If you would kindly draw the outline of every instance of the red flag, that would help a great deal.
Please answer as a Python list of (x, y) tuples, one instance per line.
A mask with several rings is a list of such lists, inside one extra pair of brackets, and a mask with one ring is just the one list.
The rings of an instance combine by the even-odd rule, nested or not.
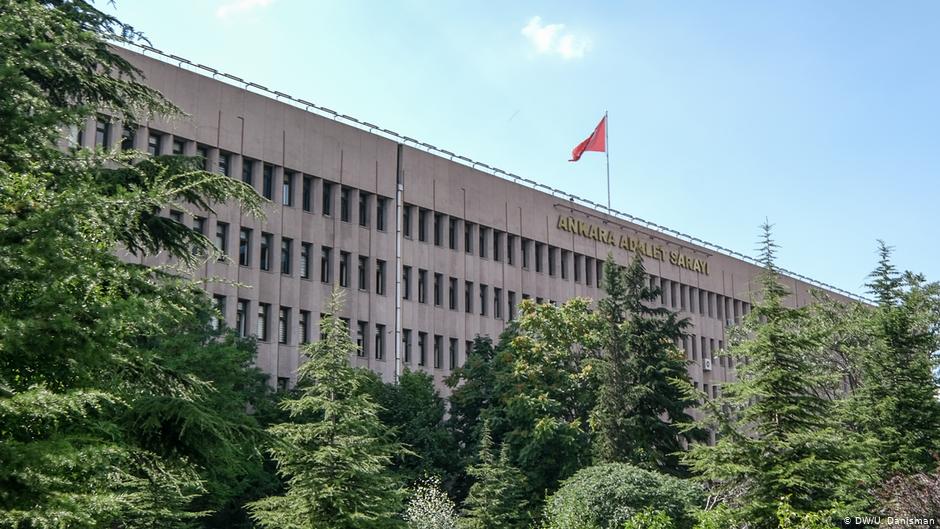
[(589, 151), (602, 152), (606, 152), (606, 122), (607, 118), (606, 113), (591, 135), (575, 147), (572, 152), (572, 162), (578, 161), (584, 152)]

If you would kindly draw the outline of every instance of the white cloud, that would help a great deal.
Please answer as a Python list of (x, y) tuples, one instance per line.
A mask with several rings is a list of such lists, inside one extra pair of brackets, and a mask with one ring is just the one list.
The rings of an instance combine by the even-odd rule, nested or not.
[(219, 6), (216, 10), (216, 16), (219, 18), (226, 18), (233, 15), (249, 11), (258, 8), (262, 8), (271, 4), (273, 0), (233, 0)]
[(575, 35), (565, 30), (565, 24), (543, 24), (540, 16), (533, 16), (522, 29), (521, 33), (532, 45), (538, 54), (555, 54), (566, 60), (582, 58), (591, 46), (589, 38)]

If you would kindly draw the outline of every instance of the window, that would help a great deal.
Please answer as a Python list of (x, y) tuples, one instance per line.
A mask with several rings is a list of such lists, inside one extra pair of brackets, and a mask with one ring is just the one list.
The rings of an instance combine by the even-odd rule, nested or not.
[(407, 238), (411, 238), (412, 236), (411, 224), (412, 216), (412, 212), (413, 206), (407, 205), (403, 205), (402, 216), (403, 214), (402, 226), (403, 236)]
[(171, 210), (169, 213), (170, 218), (174, 221), (178, 223), (182, 223), (182, 218), (183, 214), (181, 211), (175, 210)]
[(259, 303), (258, 308), (258, 312), (256, 332), (256, 336), (259, 341), (268, 341), (268, 317), (270, 305), (265, 303)]
[(201, 145), (197, 145), (196, 152), (197, 157), (201, 159), (201, 168), (207, 171), (209, 170), (208, 161), (208, 156), (209, 150), (207, 146)]
[(260, 269), (264, 271), (269, 271), (271, 264), (271, 247), (273, 243), (273, 236), (269, 233), (262, 232), (261, 239), (259, 263)]
[(388, 199), (383, 197), (377, 197), (376, 216), (376, 229), (379, 231), (386, 231), (386, 221), (387, 213)]
[(434, 276), (433, 295), (434, 293), (434, 305), (439, 307), (442, 303), (442, 286), (443, 276), (439, 273), (435, 273)]
[(328, 284), (332, 282), (332, 249), (325, 246), (321, 250), (321, 282)]
[(242, 171), (242, 182), (250, 186), (254, 187), (253, 180), (253, 170), (255, 162), (254, 160), (247, 158), (243, 158)]
[(410, 292), (412, 270), (412, 266), (403, 266), (402, 273), (402, 298), (406, 300), (411, 299)]
[(535, 257), (535, 272), (539, 273), (543, 272), (543, 254), (544, 244), (536, 242), (534, 246), (535, 252), (534, 259)]
[(439, 213), (435, 213), (434, 216), (433, 232), (434, 238), (434, 246), (441, 246), (443, 237), (443, 215)]
[(508, 291), (508, 318), (511, 322), (515, 317), (516, 293), (513, 291)]
[(250, 261), (251, 249), (250, 251), (252, 229), (241, 227), (239, 235), (239, 264), (242, 266), (250, 266)]
[(508, 265), (514, 265), (515, 261), (515, 244), (516, 236), (511, 234), (507, 234), (506, 241), (507, 239), (507, 254), (506, 252), (507, 260)]
[(585, 284), (590, 287), (592, 284), (593, 262), (593, 259), (589, 257), (585, 257)]
[(433, 367), (436, 369), (440, 369), (442, 364), (442, 345), (443, 337), (440, 335), (435, 335), (433, 347), (434, 347), (434, 356), (433, 360), (434, 364)]
[(474, 224), (465, 221), (464, 226), (464, 248), (466, 253), (471, 254), (473, 253), (473, 234)]
[(568, 277), (568, 261), (570, 252), (566, 250), (561, 250), (560, 254), (561, 256), (560, 266), (561, 278), (567, 281)]
[(418, 303), (426, 303), (427, 291), (427, 271), (425, 270), (419, 269), (418, 274)]
[(230, 154), (228, 153), (220, 152), (218, 157), (217, 168), (217, 172), (226, 176), (230, 176)]
[(473, 282), (465, 281), (465, 313), (473, 313)]
[(558, 249), (550, 246), (548, 249), (548, 275), (554, 277), (556, 274), (556, 264)]
[(579, 284), (581, 280), (582, 262), (582, 256), (579, 254), (574, 254), (574, 281)]
[(181, 139), (174, 139), (172, 143), (172, 155), (184, 155), (185, 141)]
[[(193, 227), (192, 227), (194, 231), (200, 234), (205, 235), (206, 225), (206, 218), (199, 216), (194, 216), (193, 219)], [(226, 238), (222, 237), (223, 241)]]
[(213, 314), (211, 321), (212, 328), (218, 331), (222, 329), (224, 323), (226, 303), (226, 297), (223, 295), (214, 295), (213, 297), (215, 310), (217, 314)]
[(287, 275), (291, 275), (292, 247), (292, 239), (286, 238), (281, 238), (281, 273)]
[[(228, 249), (227, 240), (228, 242), (228, 223), (216, 221), (216, 238), (215, 243), (216, 247), (223, 256), (227, 255)], [(204, 224), (204, 219), (202, 219)]]
[(402, 343), (403, 359), (404, 363), (409, 364), (411, 363), (411, 353), (412, 333), (411, 329), (402, 329)]
[(418, 332), (418, 350), (419, 348), (418, 365), (421, 366), (426, 366), (427, 340), (427, 332)]
[(480, 316), (487, 316), (487, 306), (488, 286), (484, 284), (479, 284), (480, 298)]
[(448, 226), (448, 237), (449, 249), (453, 250), (457, 250), (457, 232), (458, 220), (450, 216)]
[(368, 323), (364, 321), (357, 321), (357, 333), (356, 337), (357, 351), (357, 357), (367, 357), (367, 344), (366, 340)]
[(494, 288), (494, 301), (493, 305), (494, 309), (494, 318), (498, 319), (502, 319), (502, 288)]
[(323, 192), (322, 197), (322, 214), (325, 216), (332, 216), (333, 192), (334, 184), (327, 182), (323, 182), (322, 189)]
[(342, 287), (348, 287), (350, 280), (349, 274), (350, 276), (350, 253), (341, 251), (340, 256), (339, 281), (339, 285)]
[(360, 226), (365, 227), (369, 227), (369, 210), (370, 194), (360, 191), (359, 196), (358, 221)]
[(289, 344), (289, 329), (290, 309), (282, 306), (279, 311), (278, 326), (278, 344)]
[(236, 309), (236, 331), (239, 337), (248, 337), (248, 322), (249, 300), (238, 299)]
[(487, 242), (489, 229), (482, 226), (480, 226), (478, 230), (479, 232), (479, 254), (481, 258), (487, 258)]
[(382, 260), (376, 260), (376, 293), (380, 295), (385, 295), (386, 281), (385, 282), (386, 272), (386, 261)]
[(375, 359), (379, 360), (383, 360), (385, 355), (385, 330), (386, 326), (382, 324), (376, 324), (375, 337), (375, 346), (374, 353)]
[(295, 173), (287, 171), (284, 171), (282, 187), (282, 205), (287, 206), (293, 206), (293, 190), (295, 177)]
[(364, 256), (358, 256), (358, 272), (357, 276), (358, 280), (358, 289), (364, 291), (368, 289), (367, 279), (368, 275), (368, 257)]
[(502, 245), (502, 232), (495, 230), (493, 232), (493, 261), (501, 261)]
[(341, 187), (340, 194), (340, 220), (344, 222), (349, 222), (350, 214), (350, 199), (351, 189), (346, 187)]
[(312, 249), (312, 243), (303, 242), (301, 243), (300, 264), (300, 277), (304, 279), (310, 279), (310, 260)]
[(449, 281), (449, 310), (457, 310), (457, 279), (450, 276)]
[(428, 210), (424, 209), (419, 209), (418, 222), (418, 240), (421, 242), (427, 242), (427, 232)]
[(302, 207), (303, 211), (312, 212), (313, 179), (309, 176), (304, 175), (302, 179)]
[(108, 118), (102, 116), (97, 119), (95, 131), (95, 145), (104, 149), (110, 148), (110, 143), (111, 123), (106, 119)]
[(521, 243), (522, 263), (522, 269), (529, 269), (530, 250), (532, 241), (528, 239), (523, 238)]
[(302, 310), (299, 311), (298, 326), (298, 332), (299, 344), (304, 344), (309, 343), (309, 334), (310, 312), (308, 311)]
[(449, 338), (449, 362), (448, 367), (451, 371), (458, 367), (458, 340), (455, 338)]
[(123, 126), (122, 133), (121, 150), (130, 150), (134, 148), (135, 140), (136, 139), (137, 125), (132, 123), (128, 123)]
[(263, 164), (262, 183), (262, 194), (265, 199), (273, 200), (273, 183), (274, 167), (268, 164)]
[(603, 276), (604, 259), (595, 259), (596, 275), (595, 274), (597, 288), (601, 288)]

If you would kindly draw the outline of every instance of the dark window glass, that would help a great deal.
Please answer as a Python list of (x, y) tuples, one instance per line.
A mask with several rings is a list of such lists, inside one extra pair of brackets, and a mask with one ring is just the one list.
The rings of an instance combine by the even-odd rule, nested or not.
[(328, 284), (332, 282), (332, 249), (324, 246), (321, 250), (321, 282)]
[(322, 211), (323, 215), (328, 216), (332, 216), (333, 190), (334, 187), (332, 183), (327, 182), (323, 182), (322, 191), (323, 189), (322, 202)]
[(278, 343), (283, 344), (288, 344), (290, 337), (289, 329), (290, 321), (290, 309), (282, 306), (279, 311), (278, 324)]
[(439, 213), (435, 213), (433, 222), (434, 222), (433, 226), (434, 244), (441, 247), (443, 235), (443, 215)]
[(423, 209), (419, 209), (418, 222), (418, 240), (421, 242), (427, 242), (427, 230), (428, 214), (428, 210)]
[(271, 254), (273, 238), (271, 234), (263, 232), (261, 238), (259, 265), (261, 270), (268, 271), (270, 270), (271, 262)]
[(123, 126), (122, 134), (121, 149), (124, 150), (130, 150), (134, 148), (135, 139), (137, 130), (137, 125), (132, 123), (128, 123)]
[(147, 135), (147, 152), (152, 156), (156, 156), (160, 154), (160, 147), (163, 142), (163, 136), (152, 131), (148, 137)]
[(208, 163), (208, 147), (201, 145), (197, 145), (197, 155), (201, 160), (201, 165), (202, 169), (207, 171), (209, 170)]
[(465, 221), (464, 226), (464, 232), (465, 237), (464, 246), (465, 252), (471, 254), (473, 253), (473, 231), (474, 225)]
[(243, 158), (242, 175), (242, 181), (248, 185), (253, 187), (253, 170), (255, 162), (254, 160), (247, 158)]
[(358, 261), (358, 288), (361, 290), (367, 290), (368, 286), (367, 284), (368, 270), (368, 257), (364, 256), (359, 256)]
[(230, 176), (230, 154), (221, 152), (220, 151), (218, 159), (218, 173), (228, 176)]
[(367, 227), (369, 226), (369, 210), (370, 194), (359, 191), (358, 216), (358, 221), (360, 226)]
[(409, 364), (411, 363), (412, 329), (402, 329), (402, 343), (403, 357), (404, 363)]
[(376, 260), (376, 293), (380, 295), (385, 295), (385, 282), (386, 266), (386, 262), (382, 260)]
[(310, 278), (310, 268), (311, 260), (312, 244), (304, 242), (301, 244), (300, 265), (300, 274), (301, 278), (308, 279)]
[(285, 171), (283, 176), (282, 193), (282, 205), (289, 206), (293, 206), (293, 194), (294, 178), (295, 174), (292, 172)]
[(411, 287), (411, 283), (412, 267), (408, 266), (403, 266), (402, 279), (402, 298), (406, 300), (411, 299), (410, 294)]
[(273, 183), (274, 167), (268, 164), (264, 164), (262, 174), (262, 193), (265, 199), (273, 200)]
[(441, 368), (442, 364), (442, 347), (443, 337), (440, 335), (435, 335), (433, 347), (434, 347), (433, 355), (434, 355), (433, 361), (434, 363), (433, 367), (437, 369)]
[(340, 191), (340, 220), (344, 222), (349, 222), (350, 216), (350, 199), (351, 189), (346, 187), (342, 187)]
[(433, 287), (434, 303), (435, 306), (440, 306), (442, 303), (442, 284), (443, 278), (442, 274), (436, 273), (434, 275), (434, 283)]
[[(216, 246), (222, 255), (227, 255), (228, 251), (228, 247), (227, 243), (228, 237), (228, 224), (223, 222), (216, 222)], [(202, 226), (199, 230), (203, 230)]]
[(426, 303), (427, 291), (427, 271), (419, 269), (418, 274), (418, 303)]
[(402, 226), (403, 236), (408, 238), (412, 238), (412, 232), (411, 228), (412, 220), (412, 212), (413, 206), (404, 205), (402, 213), (403, 217)]
[(379, 231), (386, 231), (386, 222), (388, 199), (383, 197), (377, 197), (376, 220), (376, 229)]
[(381, 324), (376, 324), (375, 337), (375, 344), (374, 357), (379, 360), (384, 359), (385, 353), (385, 325)]
[(448, 290), (449, 298), (449, 306), (450, 310), (457, 310), (457, 279), (452, 277), (449, 280), (449, 292)]
[(110, 140), (111, 124), (106, 117), (99, 117), (96, 122), (95, 135), (95, 145), (104, 149), (110, 148)]
[(452, 370), (458, 368), (458, 340), (455, 338), (449, 338), (449, 362), (448, 369)]
[(448, 237), (449, 249), (453, 250), (457, 250), (457, 232), (458, 220), (453, 217), (449, 218), (448, 233)]
[(304, 176), (302, 182), (302, 209), (308, 212), (312, 211), (312, 202), (313, 186), (313, 182), (312, 178), (308, 176)]
[(241, 337), (248, 337), (248, 321), (249, 301), (240, 298), (237, 303), (236, 318), (236, 332)]
[(269, 304), (259, 303), (256, 331), (256, 336), (259, 341), (268, 341), (268, 324)]
[(427, 332), (418, 332), (418, 350), (419, 348), (418, 365), (421, 366), (426, 366), (427, 346)]
[(248, 228), (241, 228), (239, 235), (239, 264), (242, 266), (250, 266), (250, 258), (251, 252), (250, 248), (251, 242), (251, 236), (252, 230)]
[(291, 275), (292, 247), (292, 240), (287, 238), (281, 238), (281, 273), (287, 275)]
[(172, 143), (172, 155), (183, 155), (185, 148), (185, 141), (181, 139), (174, 139)]
[(341, 252), (340, 264), (339, 273), (339, 285), (342, 287), (348, 287), (350, 278), (350, 252)]

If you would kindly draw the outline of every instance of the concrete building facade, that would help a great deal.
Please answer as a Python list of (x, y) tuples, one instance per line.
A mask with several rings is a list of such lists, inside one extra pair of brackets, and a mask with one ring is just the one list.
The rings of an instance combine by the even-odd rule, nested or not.
[[(208, 168), (247, 182), (269, 200), (263, 220), (248, 216), (238, 208), (220, 205), (214, 213), (171, 211), (165, 213), (214, 239), (227, 258), (207, 263), (197, 275), (224, 280), (204, 283), (230, 326), (242, 334), (258, 336), (258, 364), (281, 388), (293, 384), (299, 360), (298, 345), (318, 337), (318, 323), (334, 284), (345, 291), (344, 318), (361, 349), (352, 363), (370, 368), (390, 382), (404, 368), (429, 372), (439, 383), (463, 362), (475, 335), (497, 336), (515, 315), (522, 299), (557, 303), (576, 296), (600, 298), (602, 265), (609, 252), (624, 265), (638, 252), (643, 253), (651, 282), (662, 287), (660, 303), (691, 318), (690, 336), (681, 344), (690, 362), (690, 374), (697, 385), (711, 395), (734, 376), (735, 366), (717, 353), (727, 341), (727, 330), (749, 312), (759, 266), (705, 245), (634, 222), (559, 194), (544, 192), (473, 167), (461, 157), (435, 154), (414, 141), (397, 141), (376, 127), (353, 126), (284, 101), (286, 94), (271, 95), (192, 71), (162, 57), (121, 50), (144, 74), (148, 83), (185, 111), (188, 117), (127, 126), (102, 120), (88, 124), (80, 141), (135, 148), (157, 154), (204, 155)], [(813, 284), (799, 278), (784, 277), (794, 304), (807, 304)], [(160, 255), (140, 260), (150, 264), (162, 263)]]

